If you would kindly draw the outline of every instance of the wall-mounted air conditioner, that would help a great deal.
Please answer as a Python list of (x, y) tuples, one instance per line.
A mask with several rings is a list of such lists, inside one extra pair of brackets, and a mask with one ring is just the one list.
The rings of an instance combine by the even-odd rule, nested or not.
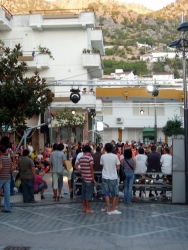
[(118, 117), (117, 119), (116, 117), (116, 123), (119, 124), (123, 124), (124, 123), (124, 119), (122, 117)]

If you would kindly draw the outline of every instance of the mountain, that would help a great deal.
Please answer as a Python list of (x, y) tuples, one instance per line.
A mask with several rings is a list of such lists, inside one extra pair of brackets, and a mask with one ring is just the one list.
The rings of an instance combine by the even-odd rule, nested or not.
[[(188, 0), (176, 0), (176, 2), (170, 4), (158, 11), (153, 11), (141, 5), (132, 3), (132, 4), (123, 3), (116, 0), (56, 0), (52, 1), (42, 0), (3, 0), (3, 5), (14, 14), (34, 12), (36, 10), (55, 10), (62, 9), (78, 11), (82, 9), (89, 8), (93, 9), (95, 11), (96, 21), (96, 26), (102, 26), (103, 30), (105, 45), (113, 47), (106, 49), (106, 58), (115, 60), (134, 61), (139, 60), (141, 55), (153, 51), (157, 52), (168, 51), (167, 46), (170, 42), (179, 38), (180, 34), (177, 29), (180, 23), (180, 15), (183, 13), (188, 16)], [(136, 42), (149, 45), (147, 48), (138, 48)]]

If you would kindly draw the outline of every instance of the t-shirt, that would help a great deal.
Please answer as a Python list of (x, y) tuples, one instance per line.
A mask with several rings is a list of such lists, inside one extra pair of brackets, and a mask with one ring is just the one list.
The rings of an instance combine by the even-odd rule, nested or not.
[[(83, 152), (81, 152), (77, 155), (75, 164), (78, 162), (81, 157), (82, 155), (83, 157)], [(78, 168), (80, 168), (80, 165), (78, 165)]]
[(84, 153), (83, 156), (81, 156), (78, 162), (80, 166), (80, 169), (82, 177), (86, 182), (91, 182), (92, 180), (91, 168), (90, 166), (94, 164), (93, 158), (90, 153)]
[(163, 173), (170, 174), (172, 173), (172, 156), (168, 154), (163, 154), (161, 157), (160, 163), (161, 162), (162, 164), (161, 169)]
[(147, 168), (146, 165), (147, 160), (147, 156), (143, 154), (140, 154), (136, 155), (135, 159), (134, 157), (136, 164), (136, 168), (134, 172), (137, 173), (146, 173)]
[(120, 160), (119, 162), (118, 156), (112, 153), (102, 154), (100, 161), (100, 164), (103, 165), (102, 176), (102, 178), (107, 179), (114, 180), (118, 178), (117, 173), (116, 165), (120, 165)]
[(10, 179), (10, 172), (12, 164), (12, 163), (11, 159), (7, 156), (5, 155), (1, 155), (0, 158), (0, 164), (2, 164), (2, 170), (0, 172), (0, 179)]
[(34, 192), (38, 190), (38, 186), (39, 182), (43, 181), (42, 177), (40, 175), (36, 175), (35, 177), (34, 186)]
[(60, 172), (62, 172), (64, 168), (63, 165), (63, 161), (66, 161), (66, 158), (63, 152), (64, 151), (58, 151), (56, 150), (52, 152), (50, 156), (50, 161), (52, 164), (52, 172), (62, 173)]
[(20, 174), (20, 179), (31, 179), (35, 176), (33, 176), (32, 167), (34, 167), (35, 166), (33, 160), (27, 157), (24, 157), (20, 159), (18, 163), (18, 166)]
[(148, 157), (147, 162), (147, 171), (150, 171), (155, 170), (157, 172), (161, 172), (160, 160), (161, 156), (158, 152), (153, 152), (151, 153), (150, 153), (146, 156)]

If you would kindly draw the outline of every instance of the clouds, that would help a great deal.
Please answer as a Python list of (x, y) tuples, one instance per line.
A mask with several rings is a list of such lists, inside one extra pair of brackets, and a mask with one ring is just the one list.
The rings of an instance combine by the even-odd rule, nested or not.
[(177, 0), (160, 0), (156, 1), (148, 0), (116, 0), (119, 1), (129, 3), (136, 3), (141, 4), (148, 8), (152, 10), (157, 10), (161, 9), (167, 5), (168, 4), (173, 3)]

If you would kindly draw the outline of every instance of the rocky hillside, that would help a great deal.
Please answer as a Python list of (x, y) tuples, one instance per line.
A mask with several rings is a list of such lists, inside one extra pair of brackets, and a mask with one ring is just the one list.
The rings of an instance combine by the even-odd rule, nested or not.
[[(106, 49), (106, 54), (105, 59), (112, 59), (118, 61), (122, 60), (125, 61), (134, 61), (139, 60), (141, 55), (153, 51), (153, 50), (162, 52), (167, 50), (167, 46), (170, 42), (179, 38), (180, 33), (176, 30), (180, 23), (180, 16), (183, 11), (188, 21), (188, 0), (176, 0), (176, 2), (168, 5), (164, 8), (158, 11), (153, 11), (148, 9), (141, 5), (135, 4), (128, 4), (114, 0), (53, 0), (16, 0), (12, 1), (8, 0), (3, 0), (3, 5), (14, 14), (23, 13), (29, 13), (30, 11), (41, 10), (75, 9), (77, 12), (77, 9), (91, 8), (95, 11), (96, 21), (96, 26), (102, 26), (104, 35), (105, 46), (112, 46)], [(137, 42), (148, 45), (147, 48), (138, 49)], [(148, 65), (148, 69), (153, 67), (152, 65)]]

